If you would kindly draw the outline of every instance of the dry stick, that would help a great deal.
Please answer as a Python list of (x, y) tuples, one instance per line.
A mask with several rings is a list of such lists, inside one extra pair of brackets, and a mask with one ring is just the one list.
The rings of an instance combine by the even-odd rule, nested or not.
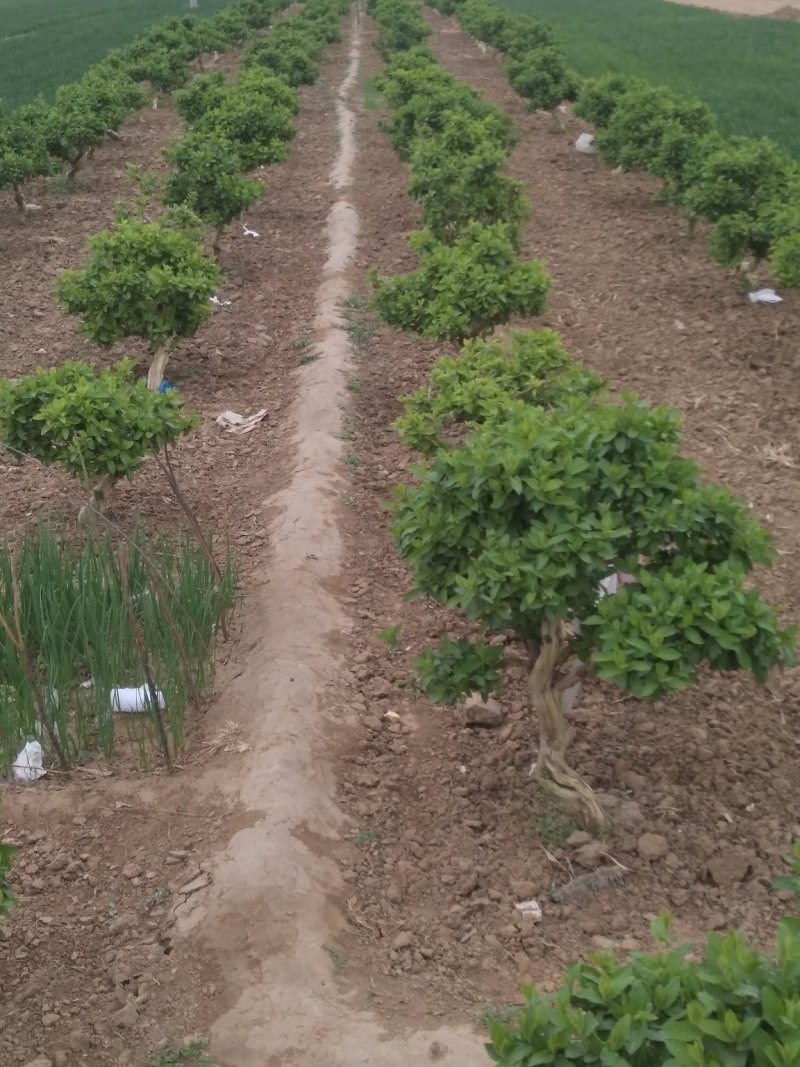
[(16, 563), (17, 545), (13, 544), (9, 555), (12, 584), (14, 622), (16, 633), (12, 631), (8, 622), (0, 611), (0, 625), (5, 632), (19, 656), (31, 686), (34, 705), (36, 711), (47, 732), (61, 768), (65, 771), (69, 770), (69, 762), (47, 711), (44, 700), (38, 686), (34, 669), (27, 652), (21, 625), (21, 598)]
[(181, 636), (167, 602), (160, 579), (149, 560), (142, 554), (143, 561), (170, 629), (175, 640), (182, 663), (191, 700), (196, 706), (199, 701), (199, 695), (195, 685), (189, 659)]
[[(220, 582), (222, 582), (222, 572), (208, 544), (204, 533), (193, 511), (179, 485), (172, 466), (167, 444), (164, 442), (164, 459), (163, 463), (158, 453), (154, 452), (156, 460), (164, 473), (176, 498), (181, 506), (195, 531), (205, 554)], [(227, 630), (226, 613), (224, 603), (220, 599), (220, 625), (224, 640), (228, 640), (229, 635)]]
[(172, 760), (169, 749), (168, 741), (158, 700), (158, 695), (148, 661), (142, 633), (131, 602), (127, 572), (128, 554), (126, 547), (119, 550), (119, 559), (123, 598), (144, 673), (157, 730), (167, 768), (171, 772), (173, 768)]

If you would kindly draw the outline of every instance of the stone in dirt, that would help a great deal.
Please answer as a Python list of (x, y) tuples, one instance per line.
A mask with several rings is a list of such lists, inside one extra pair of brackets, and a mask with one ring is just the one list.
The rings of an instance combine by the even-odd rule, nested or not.
[(477, 693), (471, 693), (465, 703), (465, 723), (470, 726), (495, 727), (501, 725), (505, 718), (505, 714), (499, 703), (491, 698), (485, 700)]
[(669, 845), (666, 839), (662, 835), (651, 833), (644, 833), (638, 838), (637, 845), (637, 850), (641, 858), (648, 861), (654, 861), (663, 858), (669, 851)]

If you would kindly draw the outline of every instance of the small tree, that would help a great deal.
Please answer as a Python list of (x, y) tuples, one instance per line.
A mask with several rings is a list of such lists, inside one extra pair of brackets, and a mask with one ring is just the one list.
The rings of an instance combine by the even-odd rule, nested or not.
[(101, 510), (115, 481), (133, 477), (147, 456), (197, 426), (197, 417), (183, 413), (177, 393), (150, 391), (142, 380), (133, 380), (134, 361), (126, 360), (107, 370), (98, 370), (85, 363), (69, 361), (54, 369), (41, 369), (24, 378), (0, 382), (0, 437), (14, 454), (24, 454), (48, 466), (57, 465), (91, 489), (94, 503)]
[(282, 161), (288, 158), (288, 144), (297, 133), (292, 118), (299, 106), (298, 94), (282, 80), (256, 68), (243, 73), (238, 80), (228, 91), (219, 106), (206, 112), (196, 124), (197, 133), (216, 135), (234, 143), (243, 165), (247, 169)]
[(710, 253), (722, 263), (733, 264), (741, 261), (745, 255), (752, 254), (758, 259), (766, 258), (773, 240), (780, 235), (775, 230), (776, 208), (780, 203), (790, 207), (800, 199), (800, 167), (769, 140), (731, 137), (704, 158), (695, 180), (683, 197), (684, 208), (690, 217), (700, 217), (717, 224), (710, 238)]
[(780, 284), (793, 288), (800, 288), (800, 202), (793, 208), (781, 208), (777, 210), (774, 225), (776, 237), (770, 251), (770, 262), (772, 270)]
[(303, 47), (297, 40), (283, 41), (269, 37), (256, 40), (245, 52), (242, 61), (245, 68), (260, 68), (282, 79), (292, 87), (313, 83), (319, 75), (319, 69), (312, 57), (314, 46)]
[[(720, 137), (712, 111), (702, 101), (682, 99), (663, 87), (631, 86), (617, 101), (607, 123), (597, 132), (596, 141), (601, 157), (610, 164), (628, 170), (639, 170), (664, 178), (667, 183), (666, 196), (678, 201), (694, 181), (702, 160), (719, 142)], [(595, 106), (600, 106), (602, 100), (596, 99)]]
[(44, 130), (44, 112), (36, 106), (24, 106), (12, 114), (5, 113), (0, 105), (0, 188), (11, 188), (18, 209), (23, 216), (30, 208), (23, 194), (22, 185), (31, 179), (51, 173), (54, 163), (47, 149)]
[(61, 86), (57, 89), (54, 105), (50, 109), (42, 101), (38, 105), (44, 117), (47, 145), (49, 152), (64, 165), (67, 181), (73, 181), (87, 153), (103, 143), (108, 127), (106, 115), (96, 108), (96, 98), (91, 85), (79, 82)]
[(190, 61), (185, 52), (172, 50), (160, 45), (148, 45), (131, 60), (129, 71), (133, 80), (148, 82), (154, 91), (153, 106), (157, 107), (160, 94), (168, 94), (184, 86), (188, 80), (191, 72)]
[(147, 385), (157, 391), (160, 387), (172, 347), (177, 338), (193, 335), (210, 313), (210, 300), (222, 279), (217, 262), (203, 255), (199, 234), (171, 227), (167, 221), (150, 223), (128, 218), (119, 220), (114, 228), (90, 238), (91, 257), (83, 270), (61, 272), (56, 289), (56, 298), (68, 312), (82, 317), (82, 331), (100, 346), (109, 347), (126, 337), (136, 336), (148, 341), (151, 359)]
[(225, 75), (222, 71), (216, 71), (194, 76), (188, 88), (177, 91), (174, 95), (173, 100), (175, 111), (190, 125), (197, 123), (206, 113), (221, 106), (227, 91)]
[(412, 68), (391, 68), (383, 78), (376, 79), (376, 85), (386, 97), (392, 111), (391, 117), (385, 127), (391, 146), (402, 159), (409, 159), (416, 140), (438, 135), (446, 125), (473, 120), (484, 121), (490, 136), (496, 146), (510, 151), (516, 142), (512, 122), (508, 116), (465, 85), (456, 82), (437, 66), (420, 66), (415, 64)]
[[(793, 659), (794, 630), (781, 628), (774, 612), (745, 580), (755, 563), (768, 563), (772, 555), (768, 535), (751, 519), (747, 507), (723, 489), (701, 483), (696, 465), (679, 454), (679, 414), (671, 409), (646, 407), (628, 396), (621, 404), (576, 405), (548, 410), (513, 404), (507, 418), (490, 419), (456, 448), (441, 449), (416, 484), (399, 489), (392, 534), (414, 575), (414, 591), (461, 611), (488, 630), (512, 630), (526, 645), (530, 654), (529, 695), (541, 729), (536, 773), (583, 825), (600, 831), (605, 816), (589, 784), (570, 767), (566, 756), (572, 732), (567, 725), (561, 696), (591, 670), (639, 698), (658, 698), (692, 684), (702, 663), (719, 670), (747, 669), (764, 682), (770, 669)], [(622, 569), (637, 581), (598, 601), (599, 582)]]
[(422, 206), (422, 223), (438, 240), (453, 241), (469, 222), (490, 224), (506, 222), (516, 245), (529, 208), (522, 183), (504, 176), (501, 172), (507, 161), (508, 150), (491, 142), (486, 120), (448, 121), (439, 135), (417, 140), (411, 155), (411, 178), (408, 193)]
[(403, 52), (425, 40), (432, 30), (416, 6), (408, 3), (404, 0), (378, 0), (369, 5), (370, 12), (380, 25), (380, 33), (375, 46), (382, 58), (388, 61), (394, 54)]
[(215, 255), (219, 254), (223, 229), (266, 191), (262, 182), (248, 178), (241, 173), (242, 165), (235, 146), (230, 142), (212, 134), (191, 133), (165, 151), (165, 156), (174, 169), (167, 179), (164, 188), (164, 202), (169, 205), (187, 204), (197, 216), (213, 229), (212, 248)]
[(439, 243), (427, 230), (420, 231), (410, 237), (409, 246), (420, 256), (421, 266), (411, 273), (376, 281), (375, 307), (388, 324), (436, 339), (457, 341), (487, 334), (498, 324), (506, 322), (514, 315), (540, 314), (544, 309), (551, 281), (542, 261), (518, 262), (510, 228), (505, 222), (487, 226), (470, 222), (452, 244)]
[(628, 92), (637, 93), (646, 88), (648, 83), (640, 79), (625, 75), (612, 74), (586, 80), (579, 87), (575, 104), (575, 114), (586, 119), (597, 129), (603, 129), (608, 125), (617, 107)]
[(557, 109), (564, 100), (573, 99), (577, 91), (577, 80), (568, 68), (564, 54), (556, 45), (542, 45), (533, 51), (517, 55), (509, 60), (506, 66), (507, 77), (513, 89), (528, 102), (532, 110), (549, 110), (557, 127), (561, 130), (562, 126)]

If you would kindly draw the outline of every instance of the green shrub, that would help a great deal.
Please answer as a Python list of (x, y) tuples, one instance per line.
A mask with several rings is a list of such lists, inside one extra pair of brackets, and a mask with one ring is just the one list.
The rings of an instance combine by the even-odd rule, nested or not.
[(129, 71), (134, 80), (148, 82), (156, 94), (167, 94), (185, 85), (191, 74), (189, 57), (181, 51), (173, 51), (161, 45), (149, 45), (131, 60)]
[(495, 340), (479, 339), (465, 342), (459, 358), (440, 358), (434, 364), (427, 384), (401, 400), (405, 414), (394, 424), (405, 444), (427, 455), (446, 445), (453, 430), (460, 426), (474, 428), (493, 418), (505, 418), (511, 404), (518, 402), (545, 408), (564, 405), (582, 398), (589, 400), (602, 392), (604, 383), (599, 376), (573, 362), (564, 348), (560, 335), (548, 328), (534, 331), (514, 331), (510, 336)]
[(500, 1067), (582, 1064), (588, 1067), (735, 1067), (752, 1064), (756, 1067), (788, 1067), (797, 1063), (800, 1047), (800, 929), (796, 920), (786, 919), (778, 926), (775, 959), (756, 951), (739, 931), (708, 936), (701, 963), (688, 960), (689, 945), (660, 954), (633, 953), (628, 963), (620, 963), (613, 952), (595, 953), (588, 962), (570, 967), (561, 988), (549, 996), (530, 988), (525, 989), (526, 1004), (518, 1023), (510, 1028), (496, 1022), (491, 1028), (490, 1059)]
[(733, 264), (749, 253), (760, 259), (767, 255), (772, 241), (781, 235), (776, 229), (777, 208), (781, 204), (789, 206), (800, 201), (800, 167), (769, 140), (734, 137), (728, 139), (705, 157), (701, 164), (695, 181), (682, 200), (687, 214), (703, 218), (717, 224), (711, 236), (710, 253), (722, 263)]
[(565, 100), (573, 99), (577, 91), (577, 80), (568, 68), (564, 54), (556, 45), (542, 45), (534, 50), (520, 54), (509, 60), (506, 66), (506, 72), (509, 82), (514, 90), (527, 101), (531, 109), (552, 111)]
[(319, 75), (319, 68), (313, 61), (310, 51), (298, 45), (267, 37), (251, 44), (243, 56), (243, 67), (260, 67), (281, 78), (289, 85), (294, 87), (313, 83)]
[(379, 0), (370, 6), (370, 11), (379, 26), (379, 33), (376, 47), (381, 56), (387, 61), (396, 53), (401, 53), (424, 41), (431, 32), (430, 27), (422, 16), (418, 7), (403, 0)]
[(505, 40), (509, 23), (513, 16), (506, 10), (482, 0), (466, 0), (458, 6), (458, 19), (465, 31), (476, 39), (493, 46), (498, 47), (501, 40)]
[(133, 219), (122, 219), (110, 230), (101, 232), (89, 239), (91, 253), (88, 263), (82, 270), (61, 272), (56, 287), (56, 299), (69, 313), (82, 316), (82, 332), (99, 345), (107, 348), (128, 336), (140, 337), (148, 342), (153, 359), (149, 379), (152, 388), (159, 389), (170, 344), (177, 338), (193, 335), (210, 314), (210, 299), (220, 283), (221, 276), (217, 262), (203, 255), (198, 236), (162, 222), (149, 223)]
[[(408, 192), (422, 207), (422, 223), (438, 240), (453, 241), (468, 223), (475, 222), (489, 225), (499, 222), (507, 223), (515, 244), (528, 213), (528, 205), (523, 184), (499, 173), (507, 161), (507, 150), (494, 144), (486, 134), (486, 123), (475, 120), (456, 121), (447, 123), (439, 136), (416, 140), (411, 155), (411, 179)], [(475, 141), (467, 151), (459, 151), (460, 145), (473, 136)]]
[[(513, 630), (531, 649), (529, 689), (541, 729), (538, 774), (581, 823), (599, 830), (605, 819), (589, 785), (569, 767), (565, 757), (570, 739), (557, 682), (559, 665), (576, 655), (584, 666), (568, 672), (561, 689), (576, 682), (584, 670), (595, 671), (637, 697), (657, 697), (691, 684), (704, 661), (718, 670), (747, 669), (763, 680), (769, 668), (793, 661), (794, 629), (784, 629), (747, 578), (754, 565), (772, 560), (769, 535), (751, 519), (748, 507), (723, 489), (701, 483), (696, 464), (680, 455), (680, 417), (674, 410), (642, 406), (629, 396), (620, 405), (579, 403), (546, 410), (518, 404), (470, 433), (459, 447), (440, 449), (430, 466), (417, 470), (419, 483), (399, 488), (392, 532), (414, 575), (414, 591), (460, 611), (489, 630)], [(597, 602), (600, 581), (621, 569), (638, 581)], [(582, 620), (578, 637), (563, 625), (569, 619)]]
[(198, 122), (207, 112), (220, 107), (225, 97), (227, 89), (225, 75), (221, 70), (195, 76), (188, 87), (175, 93), (173, 101), (175, 109), (180, 116), (190, 125)]
[(513, 315), (540, 314), (544, 309), (551, 279), (540, 260), (518, 263), (509, 227), (503, 223), (486, 226), (470, 222), (452, 244), (440, 243), (426, 230), (413, 234), (409, 243), (422, 262), (416, 271), (379, 281), (374, 303), (384, 320), (391, 325), (437, 339), (461, 340), (489, 333), (495, 325), (508, 321)]
[(95, 107), (95, 94), (89, 85), (81, 82), (62, 86), (57, 89), (53, 106), (49, 107), (42, 102), (29, 106), (30, 113), (37, 107), (43, 127), (49, 152), (65, 165), (68, 179), (73, 179), (77, 173), (87, 152), (103, 143), (108, 128), (104, 116)]
[(472, 692), (479, 692), (484, 699), (501, 688), (500, 670), (503, 651), (501, 646), (491, 646), (482, 641), (471, 641), (463, 636), (455, 641), (445, 635), (435, 649), (427, 648), (416, 658), (415, 667), (421, 688), (431, 702), (453, 705)]
[(44, 126), (45, 113), (36, 106), (23, 106), (11, 115), (5, 112), (0, 104), (0, 189), (11, 188), (19, 211), (25, 213), (28, 207), (20, 187), (28, 180), (51, 173), (53, 168), (53, 161), (47, 149)]
[(54, 369), (41, 369), (23, 378), (0, 381), (0, 438), (15, 452), (34, 458), (46, 466), (57, 465), (81, 481), (91, 485), (109, 476), (113, 479), (132, 478), (147, 457), (164, 444), (170, 444), (197, 425), (196, 418), (183, 412), (176, 392), (161, 393), (147, 389), (144, 381), (133, 378), (134, 361), (126, 360), (109, 369), (99, 370), (85, 363), (68, 361)]
[(699, 101), (684, 100), (663, 87), (631, 87), (618, 100), (606, 125), (598, 130), (595, 142), (604, 161), (627, 170), (639, 170), (664, 178), (667, 183), (666, 195), (677, 200), (693, 184), (702, 161), (719, 139), (713, 114), (707, 106)]
[(647, 83), (641, 79), (625, 75), (610, 74), (601, 77), (584, 80), (579, 89), (575, 104), (575, 114), (586, 119), (597, 129), (603, 129), (608, 125), (621, 99), (629, 92), (638, 94), (647, 87)]
[(191, 133), (165, 151), (165, 156), (173, 169), (164, 186), (164, 202), (169, 205), (186, 203), (200, 219), (214, 229), (213, 250), (217, 255), (222, 229), (240, 215), (265, 192), (265, 184), (241, 174), (242, 164), (234, 144), (213, 134)]
[(770, 262), (773, 273), (780, 284), (793, 288), (800, 288), (800, 221), (793, 230), (788, 229), (780, 235), (770, 248)]
[(800, 838), (793, 842), (792, 853), (782, 855), (782, 860), (789, 869), (790, 873), (773, 879), (772, 884), (774, 889), (791, 892), (800, 898)]
[(534, 52), (542, 46), (554, 46), (556, 42), (552, 29), (547, 23), (524, 15), (512, 15), (507, 17), (495, 39), (492, 43), (499, 51), (513, 58)]
[(205, 113), (195, 126), (198, 134), (214, 134), (235, 144), (243, 166), (247, 169), (282, 161), (289, 157), (288, 144), (297, 133), (292, 119), (299, 106), (298, 94), (282, 80), (256, 68), (252, 68), (242, 74), (237, 81), (228, 91), (219, 106)]
[(464, 84), (457, 82), (438, 65), (427, 60), (426, 53), (415, 50), (406, 56), (402, 56), (375, 80), (376, 87), (385, 97), (392, 113), (385, 129), (393, 149), (404, 159), (409, 159), (415, 140), (440, 134), (446, 126), (453, 126), (475, 120), (486, 123), (486, 136), (499, 147), (509, 151), (516, 141), (510, 118)]

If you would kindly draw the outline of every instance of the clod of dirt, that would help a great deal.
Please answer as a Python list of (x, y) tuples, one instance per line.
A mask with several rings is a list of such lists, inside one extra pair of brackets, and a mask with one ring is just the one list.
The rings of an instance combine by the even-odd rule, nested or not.
[(717, 886), (731, 886), (745, 880), (751, 872), (756, 859), (755, 854), (749, 851), (736, 849), (723, 852), (709, 860), (707, 867), (707, 873), (710, 880)]
[(574, 854), (575, 861), (581, 866), (588, 869), (593, 869), (601, 864), (605, 860), (604, 851), (605, 847), (602, 842), (593, 840), (583, 845), (576, 850)]
[(654, 861), (663, 858), (669, 851), (669, 845), (666, 839), (661, 835), (650, 833), (644, 833), (639, 838), (637, 842), (637, 850), (640, 857), (647, 861)]
[(490, 698), (485, 700), (477, 693), (472, 693), (465, 703), (465, 723), (470, 726), (489, 727), (497, 727), (503, 723), (505, 714), (499, 703), (495, 700)]

